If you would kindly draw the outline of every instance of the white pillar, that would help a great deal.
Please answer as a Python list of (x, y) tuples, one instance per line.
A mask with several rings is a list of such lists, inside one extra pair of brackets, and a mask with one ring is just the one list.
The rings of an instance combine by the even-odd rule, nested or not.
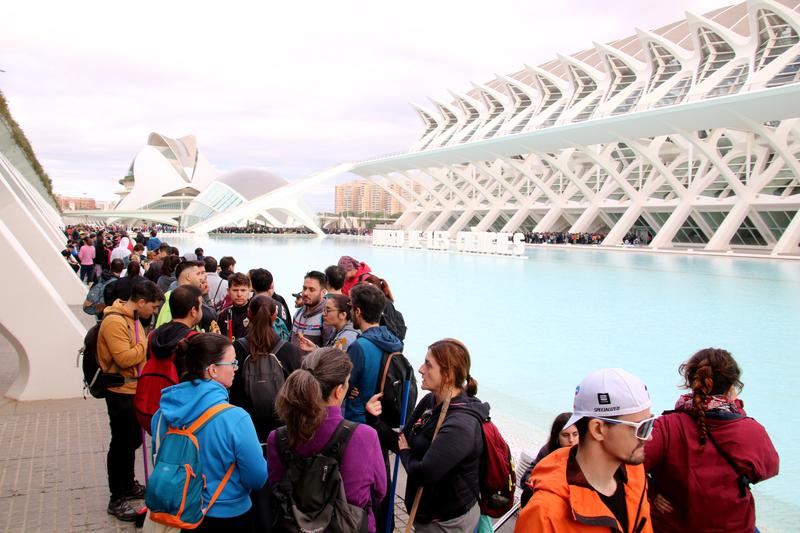
[(0, 262), (0, 278), (15, 281), (4, 285), (4, 300), (15, 304), (0, 306), (0, 329), (17, 351), (19, 359), (19, 369), (17, 377), (6, 394), (15, 400), (35, 400), (67, 398), (80, 396), (82, 388), (82, 373), (76, 363), (78, 350), (82, 345), (85, 330), (37, 264), (2, 219), (0, 223), (0, 249), (4, 249), (4, 260)]

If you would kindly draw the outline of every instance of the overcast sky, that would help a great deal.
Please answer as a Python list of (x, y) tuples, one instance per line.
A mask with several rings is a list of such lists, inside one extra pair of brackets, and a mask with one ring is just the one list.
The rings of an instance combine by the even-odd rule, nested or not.
[[(6, 2), (0, 45), (0, 87), (59, 193), (111, 200), (131, 162), (152, 130), (173, 138), (195, 133), (200, 150), (220, 172), (245, 167), (261, 167), (293, 180), (335, 164), (406, 150), (421, 133), (421, 123), (408, 102), (428, 104), (427, 97), (448, 98), (447, 90), (469, 90), (471, 81), (483, 82), (521, 69), (524, 63), (535, 65), (591, 47), (593, 41), (607, 42), (633, 34), (635, 26), (650, 30), (683, 18), (686, 9), (700, 14), (733, 3), (716, 0), (614, 0), (544, 2), (504, 0), (481, 2), (464, 0), (383, 2), (330, 1), (324, 2), (200, 2), (196, 1), (76, 2)], [(316, 209), (333, 207), (332, 188), (308, 199)]]

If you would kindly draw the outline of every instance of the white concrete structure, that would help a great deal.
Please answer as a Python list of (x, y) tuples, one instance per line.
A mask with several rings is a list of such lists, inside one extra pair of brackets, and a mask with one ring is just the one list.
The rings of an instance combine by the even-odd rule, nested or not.
[(0, 277), (3, 281), (3, 294), (7, 305), (0, 306), (0, 332), (16, 349), (19, 359), (19, 370), (16, 379), (6, 395), (17, 400), (32, 400), (75, 397), (81, 394), (82, 375), (76, 364), (76, 355), (86, 332), (68, 306), (83, 303), (86, 290), (60, 254), (65, 238), (60, 228), (60, 219), (55, 210), (4, 155), (0, 153), (0, 247), (4, 252), (4, 259), (0, 264)]
[(195, 135), (190, 135), (177, 139), (172, 139), (156, 133), (150, 133), (147, 146), (141, 149), (132, 162), (127, 175), (119, 182), (125, 188), (117, 193), (121, 199), (114, 209), (122, 211), (163, 208), (168, 209), (185, 208), (194, 197), (206, 188), (217, 176), (217, 172), (198, 150)]
[[(173, 139), (151, 132), (146, 146), (140, 150), (131, 165), (128, 174), (119, 182), (125, 188), (119, 192), (120, 200), (113, 210), (113, 217), (101, 211), (84, 211), (70, 215), (70, 220), (83, 221), (94, 220), (132, 222), (138, 220), (183, 226), (191, 231), (198, 231), (199, 224), (287, 185), (286, 180), (263, 169), (243, 169), (219, 174), (199, 152), (194, 135)], [(240, 225), (249, 221), (277, 227), (295, 227), (301, 224), (321, 233), (312, 212), (299, 196), (290, 202), (250, 212), (246, 217), (225, 218), (224, 223), (213, 227), (203, 223), (202, 228), (214, 229), (220, 225)]]
[[(284, 216), (307, 227), (320, 236), (324, 233), (307, 207), (302, 200), (303, 195), (335, 177), (352, 170), (352, 164), (346, 163), (325, 170), (301, 180), (272, 188), (266, 192), (243, 203), (238, 203), (233, 207), (192, 225), (188, 226), (187, 231), (199, 233), (206, 233), (217, 228), (236, 224), (244, 220), (254, 220), (260, 217), (267, 221), (278, 216)], [(235, 201), (232, 194), (233, 188), (226, 186), (228, 190), (219, 189), (220, 194), (214, 193), (214, 198), (224, 199), (228, 198), (231, 202)], [(206, 205), (212, 202), (198, 197), (198, 202)]]
[(799, 0), (752, 0), (703, 15), (688, 14), (686, 19), (653, 31), (636, 30), (635, 35), (545, 63), (478, 85), (466, 94), (453, 93), (452, 102), (434, 102), (435, 111), (414, 105), (424, 124), (423, 133), (408, 153), (355, 164), (352, 172), (381, 184), (404, 183), (410, 178), (423, 186), (425, 192), (396, 198), (406, 207), (396, 226), (407, 230), (446, 231), (452, 236), (470, 226), (479, 231), (598, 232), (605, 234), (604, 245), (618, 245), (629, 233), (651, 237), (650, 248), (691, 248), (709, 251), (742, 251), (789, 255), (800, 255), (800, 16)]

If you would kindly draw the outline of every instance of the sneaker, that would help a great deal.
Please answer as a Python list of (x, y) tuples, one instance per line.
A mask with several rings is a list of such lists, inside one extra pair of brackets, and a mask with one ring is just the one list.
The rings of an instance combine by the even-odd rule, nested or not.
[(138, 515), (138, 511), (131, 506), (125, 498), (121, 498), (116, 500), (112, 500), (108, 505), (107, 512), (122, 521), (131, 522), (135, 521)]
[(131, 499), (142, 499), (145, 497), (146, 487), (142, 485), (137, 481), (134, 481), (134, 485), (127, 491), (126, 490), (125, 498), (130, 500)]

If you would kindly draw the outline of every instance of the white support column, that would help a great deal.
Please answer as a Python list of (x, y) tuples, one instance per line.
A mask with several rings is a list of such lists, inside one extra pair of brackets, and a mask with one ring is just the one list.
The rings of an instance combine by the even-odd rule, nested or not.
[[(25, 244), (26, 252), (33, 260), (37, 266), (37, 270), (41, 270), (46, 279), (56, 287), (64, 302), (68, 305), (82, 305), (88, 290), (65, 260), (60, 254), (61, 250), (55, 247), (50, 239), (46, 237), (45, 232), (37, 219), (27, 207), (23, 201), (14, 191), (7, 178), (6, 172), (8, 167), (0, 166), (0, 220), (4, 221), (12, 232)], [(16, 278), (10, 276), (9, 281)]]
[(553, 206), (548, 211), (539, 221), (532, 231), (537, 232), (545, 232), (552, 231), (555, 224), (560, 218), (563, 213), (563, 209), (558, 206)]
[(741, 225), (750, 210), (750, 203), (745, 199), (740, 199), (733, 207), (717, 230), (704, 248), (707, 251), (726, 251), (730, 249), (730, 242), (732, 238)]
[(458, 232), (463, 230), (466, 225), (472, 220), (476, 213), (474, 209), (466, 209), (452, 225), (447, 229), (450, 238), (455, 238)]
[(77, 397), (81, 395), (82, 385), (82, 374), (76, 363), (77, 354), (86, 332), (38, 264), (27, 252), (29, 242), (25, 236), (20, 236), (27, 246), (21, 244), (18, 237), (4, 221), (8, 220), (4, 215), (0, 221), (0, 247), (4, 252), (4, 260), (0, 262), (0, 278), (15, 281), (4, 286), (4, 298), (13, 305), (0, 306), (0, 333), (8, 339), (17, 352), (19, 360), (19, 370), (16, 378), (6, 395), (16, 400), (38, 400)]
[(800, 253), (800, 223), (800, 211), (798, 211), (774, 247), (771, 253), (772, 256), (786, 255), (791, 254), (796, 254)]
[(623, 238), (639, 217), (643, 210), (642, 205), (631, 205), (613, 227), (612, 227), (602, 243), (604, 245), (618, 245), (622, 243)]

